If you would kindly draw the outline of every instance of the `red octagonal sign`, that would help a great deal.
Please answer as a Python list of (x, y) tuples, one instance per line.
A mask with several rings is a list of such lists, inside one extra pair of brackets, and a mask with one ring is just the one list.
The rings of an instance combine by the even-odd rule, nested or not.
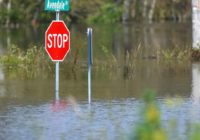
[(63, 61), (68, 52), (69, 52), (70, 48), (70, 33), (67, 27), (63, 21), (52, 21), (45, 34), (45, 49), (47, 53), (48, 53), (52, 61)]

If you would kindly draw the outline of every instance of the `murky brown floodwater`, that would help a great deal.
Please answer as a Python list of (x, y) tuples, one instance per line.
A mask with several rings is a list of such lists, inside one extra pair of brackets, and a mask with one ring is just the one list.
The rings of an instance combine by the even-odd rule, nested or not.
[[(117, 65), (109, 64), (114, 66), (94, 64), (92, 75), (92, 105), (87, 105), (87, 69), (86, 64), (87, 56), (86, 29), (82, 27), (78, 27), (72, 26), (71, 32), (72, 36), (72, 46), (71, 55), (78, 50), (80, 51), (77, 64), (79, 68), (69, 70), (65, 63), (61, 64), (60, 79), (60, 100), (55, 101), (54, 88), (54, 75), (47, 78), (39, 77), (35, 79), (24, 79), (14, 74), (10, 76), (3, 66), (0, 67), (0, 139), (13, 140), (40, 139), (50, 140), (61, 139), (108, 139), (112, 140), (119, 139), (129, 139), (136, 123), (140, 118), (138, 111), (141, 106), (142, 102), (139, 98), (145, 90), (152, 89), (157, 93), (157, 97), (161, 110), (161, 117), (164, 127), (168, 128), (168, 121), (176, 118), (179, 130), (176, 134), (182, 139), (186, 139), (185, 134), (187, 127), (187, 122), (199, 122), (200, 82), (200, 63), (193, 63), (186, 61), (160, 61), (156, 59), (146, 59), (134, 60), (131, 66), (127, 64), (127, 55), (131, 54), (139, 45), (143, 46), (145, 50), (144, 58), (152, 53), (155, 48), (191, 47), (191, 25), (187, 23), (156, 23), (149, 25), (140, 25), (136, 24), (109, 26), (100, 26), (94, 27), (94, 59), (103, 64), (107, 62), (111, 55), (115, 57)], [(26, 44), (43, 44), (44, 30), (32, 32), (28, 29), (14, 30), (10, 30), (0, 29), (8, 34), (0, 36), (0, 49), (2, 54), (6, 51), (6, 47), (14, 43), (26, 49)], [(167, 101), (170, 99), (175, 100), (175, 105), (169, 106)]]

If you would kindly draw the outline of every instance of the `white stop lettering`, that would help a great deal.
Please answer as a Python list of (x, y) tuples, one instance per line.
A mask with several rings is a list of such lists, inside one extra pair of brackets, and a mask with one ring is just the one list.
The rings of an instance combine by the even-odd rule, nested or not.
[(48, 40), (47, 45), (48, 48), (53, 48), (51, 47), (56, 48), (64, 48), (65, 47), (65, 43), (67, 43), (68, 39), (68, 35), (66, 34), (48, 34), (47, 39)]

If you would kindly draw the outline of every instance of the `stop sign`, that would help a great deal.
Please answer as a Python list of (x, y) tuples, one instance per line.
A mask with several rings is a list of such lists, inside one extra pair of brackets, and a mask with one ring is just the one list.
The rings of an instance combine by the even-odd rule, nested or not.
[(63, 61), (68, 52), (69, 52), (70, 48), (70, 33), (68, 29), (63, 21), (52, 21), (47, 30), (46, 29), (45, 38), (45, 49), (46, 51), (49, 55), (52, 61)]

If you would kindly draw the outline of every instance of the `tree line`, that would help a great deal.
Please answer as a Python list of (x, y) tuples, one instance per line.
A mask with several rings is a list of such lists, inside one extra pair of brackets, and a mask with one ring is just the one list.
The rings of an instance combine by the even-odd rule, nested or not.
[[(119, 22), (124, 21), (122, 22), (133, 21), (150, 21), (148, 22), (166, 20), (182, 21), (191, 20), (191, 0), (165, 0), (167, 1), (161, 0), (91, 0), (71, 0), (70, 2), (71, 7), (69, 12), (65, 13), (62, 13), (63, 19), (73, 22), (110, 22), (112, 23), (117, 21)], [(0, 23), (7, 26), (11, 25), (30, 24), (35, 25), (38, 23), (42, 23), (49, 22), (55, 14), (54, 12), (50, 12), (44, 11), (44, 0), (27, 1), (21, 0), (0, 0)]]

